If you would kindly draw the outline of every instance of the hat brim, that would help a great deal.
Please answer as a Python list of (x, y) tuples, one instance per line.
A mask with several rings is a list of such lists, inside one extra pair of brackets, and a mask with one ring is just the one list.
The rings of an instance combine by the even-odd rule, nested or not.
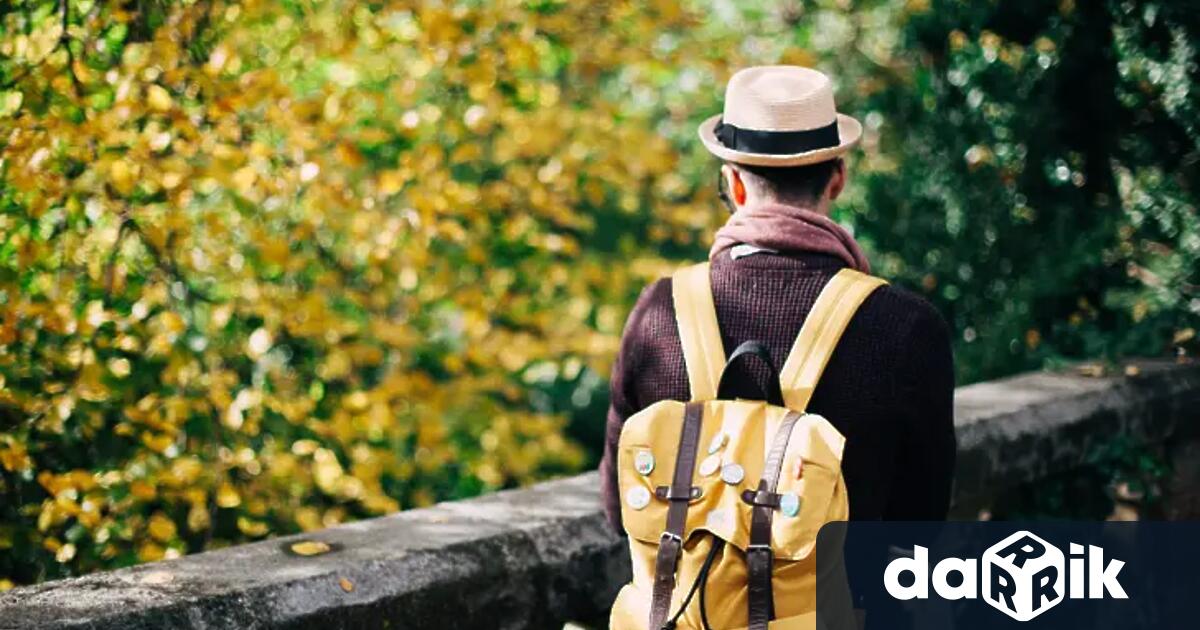
[(757, 166), (799, 166), (817, 163), (833, 159), (848, 152), (858, 144), (862, 135), (862, 126), (859, 121), (840, 112), (837, 116), (840, 145), (794, 154), (767, 154), (742, 152), (727, 147), (718, 140), (715, 134), (715, 128), (722, 116), (718, 114), (707, 119), (698, 127), (698, 133), (702, 142), (709, 152), (726, 161)]

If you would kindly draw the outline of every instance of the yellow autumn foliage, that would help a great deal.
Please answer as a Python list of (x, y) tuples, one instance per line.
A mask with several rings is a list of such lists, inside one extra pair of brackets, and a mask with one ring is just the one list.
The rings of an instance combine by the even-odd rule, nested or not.
[(0, 584), (10, 585), (177, 555), (278, 533), (313, 529), (579, 470), (589, 462), (585, 447), (564, 430), (570, 414), (600, 399), (625, 312), (641, 286), (699, 244), (698, 235), (716, 219), (706, 157), (677, 151), (701, 110), (714, 104), (731, 60), (666, 45), (684, 31), (704, 42), (698, 16), (670, 2), (221, 2), (148, 3), (136, 12), (119, 3), (33, 2), (0, 18), (0, 505)]

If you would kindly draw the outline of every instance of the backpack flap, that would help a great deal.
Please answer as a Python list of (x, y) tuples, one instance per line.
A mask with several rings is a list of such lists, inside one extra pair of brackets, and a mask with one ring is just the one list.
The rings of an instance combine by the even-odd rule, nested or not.
[[(696, 467), (691, 481), (696, 493), (689, 505), (683, 537), (685, 541), (697, 530), (708, 531), (745, 552), (748, 547), (752, 507), (741, 498), (744, 491), (756, 488), (764, 468), (767, 449), (788, 410), (762, 402), (741, 400), (705, 402)], [(846, 496), (840, 470), (844, 439), (828, 421), (810, 413), (795, 422), (785, 454), (777, 494), (795, 496), (795, 512), (782, 506), (772, 523), (772, 546), (777, 559), (800, 560), (811, 554), (819, 528), (829, 521), (847, 518)], [(663, 533), (668, 503), (663, 492), (671, 485), (685, 405), (676, 401), (660, 401), (629, 418), (622, 431), (618, 450), (618, 477), (623, 525), (631, 538), (656, 545)]]

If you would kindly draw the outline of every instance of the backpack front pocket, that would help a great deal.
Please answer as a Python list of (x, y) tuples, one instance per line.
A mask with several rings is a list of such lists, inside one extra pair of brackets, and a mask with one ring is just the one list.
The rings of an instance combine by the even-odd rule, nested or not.
[(820, 528), (831, 520), (845, 520), (848, 516), (848, 505), (840, 466), (844, 439), (824, 418), (810, 413), (800, 419), (795, 426), (784, 458), (777, 490), (780, 504), (772, 520), (772, 543), (777, 559), (802, 560), (812, 552)]

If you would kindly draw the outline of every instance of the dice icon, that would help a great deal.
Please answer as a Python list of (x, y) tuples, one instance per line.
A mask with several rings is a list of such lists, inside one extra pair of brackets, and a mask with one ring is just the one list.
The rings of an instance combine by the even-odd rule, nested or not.
[(1027, 531), (1019, 531), (1002, 540), (985, 551), (982, 560), (982, 586), (985, 601), (1018, 621), (1028, 621), (1048, 610), (1063, 600), (1065, 592), (1065, 557), (1061, 550), (1043, 539)]

